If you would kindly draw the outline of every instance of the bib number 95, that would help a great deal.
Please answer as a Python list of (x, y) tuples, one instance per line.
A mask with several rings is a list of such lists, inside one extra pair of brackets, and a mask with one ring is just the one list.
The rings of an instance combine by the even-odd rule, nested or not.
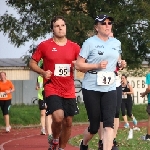
[(70, 70), (71, 64), (55, 64), (55, 68), (54, 73), (55, 76), (59, 76), (63, 77), (70, 76)]

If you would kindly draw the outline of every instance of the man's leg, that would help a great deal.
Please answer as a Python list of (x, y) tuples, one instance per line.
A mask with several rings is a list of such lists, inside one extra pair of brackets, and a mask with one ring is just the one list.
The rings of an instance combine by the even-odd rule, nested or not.
[(48, 135), (52, 135), (52, 126), (51, 128), (52, 124), (52, 115), (48, 115), (47, 117), (46, 115), (46, 125), (47, 129), (46, 127), (48, 134)]
[(147, 127), (147, 134), (150, 135), (150, 115), (149, 115)]
[(62, 129), (59, 140), (59, 147), (64, 149), (65, 148), (67, 143), (69, 139), (71, 134), (72, 122), (73, 117), (71, 116), (67, 116), (69, 117), (65, 117), (63, 120), (62, 127)]
[[(46, 130), (45, 129), (45, 121), (46, 113), (45, 115), (46, 111), (45, 109), (43, 110), (41, 110), (40, 113), (40, 117), (41, 125), (42, 129)], [(41, 130), (41, 131), (42, 131), (42, 130)]]
[(52, 121), (53, 119), (52, 123), (52, 127), (53, 139), (59, 139), (59, 134), (60, 136), (62, 126), (62, 122), (64, 118), (64, 111), (60, 109), (55, 111), (54, 111), (52, 115)]

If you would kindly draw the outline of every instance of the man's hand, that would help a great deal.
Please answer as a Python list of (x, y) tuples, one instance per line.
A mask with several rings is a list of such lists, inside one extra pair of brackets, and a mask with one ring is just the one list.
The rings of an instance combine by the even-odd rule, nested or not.
[(144, 92), (142, 93), (140, 93), (140, 97), (143, 97), (141, 98), (145, 97), (146, 93)]
[(42, 74), (45, 79), (50, 79), (52, 74), (54, 74), (49, 70), (45, 71), (42, 73)]

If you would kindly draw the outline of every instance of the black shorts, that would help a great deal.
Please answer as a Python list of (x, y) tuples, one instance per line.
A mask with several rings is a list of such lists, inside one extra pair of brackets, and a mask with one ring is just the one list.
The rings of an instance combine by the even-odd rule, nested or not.
[(150, 105), (149, 103), (146, 109), (147, 114), (148, 113), (149, 116), (150, 114)]
[(111, 127), (113, 128), (114, 119), (116, 111), (117, 99), (117, 94), (116, 90), (111, 91), (107, 92), (102, 92), (94, 91), (90, 90), (82, 89), (84, 103), (86, 108), (88, 117), (90, 124), (90, 128), (92, 128), (94, 130), (98, 129), (100, 121), (103, 122), (103, 126), (106, 127)]
[(65, 117), (69, 116), (73, 116), (79, 113), (79, 110), (77, 106), (76, 99), (74, 98), (64, 98), (56, 95), (52, 95), (48, 97), (46, 97), (46, 104), (47, 106), (46, 115), (52, 114), (55, 111), (59, 109), (62, 109), (64, 111), (64, 115)]
[(44, 100), (39, 100), (38, 102), (39, 106), (39, 109), (42, 110), (46, 109), (46, 104)]
[(0, 100), (0, 105), (3, 115), (3, 116), (9, 114), (9, 110), (11, 105), (11, 99), (9, 100)]

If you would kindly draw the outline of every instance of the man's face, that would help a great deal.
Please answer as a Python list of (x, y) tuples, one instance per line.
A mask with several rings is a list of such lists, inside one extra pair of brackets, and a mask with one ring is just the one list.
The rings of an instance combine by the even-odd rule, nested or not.
[(95, 28), (98, 33), (99, 34), (100, 34), (104, 36), (109, 36), (111, 32), (112, 26), (112, 22), (108, 19), (105, 20), (105, 21), (101, 23), (102, 22), (98, 22), (98, 23), (95, 27)]
[(54, 36), (58, 37), (59, 38), (65, 37), (66, 35), (66, 26), (65, 22), (61, 19), (58, 19), (57, 21), (53, 23), (53, 32)]

